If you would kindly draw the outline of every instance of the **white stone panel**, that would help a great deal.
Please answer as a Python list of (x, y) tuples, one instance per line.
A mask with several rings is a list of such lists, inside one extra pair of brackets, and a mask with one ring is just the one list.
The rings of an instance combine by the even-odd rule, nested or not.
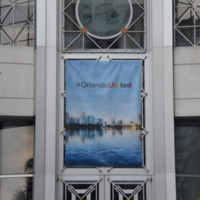
[(174, 145), (174, 106), (173, 87), (173, 66), (172, 51), (173, 51), (172, 47), (164, 47), (164, 95), (164, 102), (165, 108), (164, 112), (165, 118), (164, 116), (165, 124), (165, 144), (166, 172), (174, 173), (175, 171)]
[(33, 98), (34, 96), (34, 65), (27, 65), (9, 64), (0, 64), (0, 73), (1, 71), (0, 78), (0, 97), (19, 98)]
[(198, 65), (175, 65), (174, 68), (174, 81), (175, 99), (184, 98), (200, 98), (200, 64)]
[(193, 117), (197, 116), (200, 116), (200, 99), (183, 99), (185, 100), (181, 99), (183, 100), (175, 100), (175, 117), (184, 117), (195, 116)]
[(166, 187), (167, 193), (167, 200), (168, 200), (176, 199), (176, 177), (175, 173), (167, 173), (166, 176), (166, 185), (167, 189)]
[(55, 147), (56, 133), (55, 135), (56, 129), (56, 48), (51, 47), (47, 47), (47, 59), (48, 57), (46, 64), (47, 65), (46, 72), (46, 139), (46, 144), (45, 149), (46, 147), (45, 162), (45, 171), (49, 173), (54, 173), (55, 171), (55, 165), (51, 163), (55, 163)]
[(152, 0), (152, 31), (152, 44), (154, 47), (163, 46), (163, 11), (162, 9), (163, 5), (163, 1), (159, 0)]
[(46, 0), (41, 0), (37, 2), (36, 7), (37, 5), (36, 10), (37, 10), (36, 15), (37, 15), (36, 18), (38, 19), (38, 23), (35, 24), (37, 25), (36, 32), (36, 40), (37, 46), (45, 46), (46, 42), (46, 35), (45, 37), (46, 33)]
[(172, 6), (173, 1), (166, 0), (164, 1), (163, 2), (163, 34), (164, 46), (172, 46), (173, 44), (173, 29), (172, 31), (173, 26), (172, 25), (173, 21), (172, 16), (173, 16), (172, 9), (173, 11)]
[(40, 196), (39, 195), (39, 194), (43, 194), (44, 188), (43, 189), (43, 184), (42, 185), (41, 187), (41, 183), (42, 183), (44, 183), (44, 173), (36, 173), (34, 170), (34, 190), (38, 191), (37, 192), (34, 196), (35, 199), (44, 199), (44, 195)]
[[(47, 40), (46, 39), (47, 43), (47, 46), (51, 46), (56, 47), (56, 33), (57, 31), (56, 26), (57, 28), (56, 23), (57, 21), (55, 15), (56, 17), (56, 13), (57, 1), (48, 1), (47, 6), (47, 18), (48, 20), (46, 21), (47, 27), (46, 25), (47, 34), (47, 38), (46, 36)], [(55, 28), (52, 28), (53, 27)]]
[(34, 116), (34, 103), (33, 99), (14, 99), (0, 98), (0, 115), (5, 116)]
[(12, 63), (29, 64), (34, 64), (34, 47), (28, 47), (16, 46), (16, 47), (0, 45), (0, 63)]
[(44, 196), (45, 198), (43, 199), (50, 199), (55, 200), (55, 180), (56, 182), (55, 178), (55, 174), (53, 173), (45, 173), (45, 192)]
[(178, 48), (174, 48), (174, 62), (175, 66), (177, 64), (199, 64), (200, 62), (200, 48), (198, 47), (176, 47)]
[[(155, 187), (154, 185), (155, 189), (154, 187), (155, 193), (155, 198), (156, 200), (158, 199), (162, 199), (166, 200), (167, 199), (166, 194), (166, 178), (165, 174), (161, 173), (155, 173), (154, 177), (154, 181)], [(173, 200), (175, 200), (174, 198)]]
[(165, 143), (165, 137), (164, 133), (165, 131), (164, 126), (165, 128), (164, 119), (164, 82), (164, 78), (163, 73), (164, 75), (163, 60), (163, 56), (162, 58), (163, 52), (163, 48), (161, 47), (159, 48), (153, 48), (154, 53), (153, 57), (152, 76), (153, 81), (152, 82), (153, 91), (152, 92), (152, 103), (153, 109), (152, 113), (153, 119), (152, 118), (153, 130), (153, 139), (154, 167), (154, 171), (157, 173), (164, 173), (165, 171), (165, 150), (163, 147)]

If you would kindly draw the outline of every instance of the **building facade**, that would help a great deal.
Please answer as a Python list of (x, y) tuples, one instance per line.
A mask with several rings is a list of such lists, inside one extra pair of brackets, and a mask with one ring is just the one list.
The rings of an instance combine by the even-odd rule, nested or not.
[[(77, 199), (98, 200), (118, 199), (137, 200), (190, 200), (199, 198), (199, 149), (198, 145), (200, 130), (200, 91), (199, 87), (200, 61), (200, 17), (200, 0), (114, 0), (106, 2), (99, 0), (92, 1), (86, 0), (51, 0), (45, 1), (1, 0), (0, 52), (0, 196), (0, 200), (20, 199), (47, 200), (73, 200)], [(124, 123), (123, 119), (108, 118), (106, 123), (98, 116), (91, 116), (83, 110), (78, 117), (73, 117), (68, 112), (64, 118), (65, 85), (65, 72), (64, 67), (67, 60), (94, 60), (112, 62), (112, 60), (141, 60), (143, 68), (142, 108), (143, 114), (139, 116), (139, 124), (145, 122), (144, 133), (141, 137), (145, 142), (143, 148), (143, 156), (144, 160), (142, 168), (115, 168), (109, 167), (83, 168), (66, 168), (64, 164), (64, 143), (73, 137), (64, 138), (65, 132), (64, 120), (68, 125), (72, 117), (76, 124), (103, 124), (111, 125)], [(80, 136), (82, 144), (94, 135), (93, 130), (87, 131), (81, 130)], [(113, 130), (109, 137), (122, 132)]]

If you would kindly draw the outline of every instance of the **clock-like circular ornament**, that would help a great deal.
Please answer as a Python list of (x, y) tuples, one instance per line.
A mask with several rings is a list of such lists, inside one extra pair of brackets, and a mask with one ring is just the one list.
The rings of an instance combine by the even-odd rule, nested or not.
[(118, 36), (123, 32), (120, 31), (124, 28), (128, 28), (132, 20), (133, 14), (133, 10), (131, 0), (77, 0), (76, 9), (76, 17), (79, 24), (81, 28), (86, 28), (88, 34), (93, 37), (99, 39), (109, 39), (114, 38)]

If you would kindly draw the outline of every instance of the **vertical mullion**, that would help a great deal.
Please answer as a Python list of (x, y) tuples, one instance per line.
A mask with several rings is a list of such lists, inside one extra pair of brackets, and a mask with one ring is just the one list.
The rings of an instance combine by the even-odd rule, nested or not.
[(71, 194), (72, 197), (71, 200), (76, 200), (76, 196), (72, 193)]
[(126, 49), (126, 34), (124, 34), (124, 49)]
[[(1, 43), (1, 36), (2, 38), (1, 31), (1, 27), (0, 30), (0, 45)], [(0, 17), (1, 17), (1, 13), (2, 15), (1, 11), (2, 7), (1, 9), (1, 4), (0, 7)], [(0, 25), (2, 20), (3, 19), (0, 18)], [(0, 1), (1, 3), (1, 0)]]
[(33, 35), (33, 48), (34, 46), (36, 50), (36, 23), (35, 14), (36, 8), (35, 10), (36, 5), (36, 1), (34, 0), (33, 3), (33, 24), (34, 28)]
[(134, 200), (138, 200), (138, 194), (137, 192), (134, 196)]
[(15, 28), (14, 24), (15, 20), (15, 7), (13, 7), (13, 37), (12, 46), (14, 46), (15, 42)]
[(146, 51), (147, 49), (147, 0), (144, 0), (143, 2), (144, 10), (145, 14), (143, 15), (144, 23), (144, 28), (143, 26), (144, 34), (143, 39), (144, 43), (144, 47), (143, 47)]
[(97, 195), (97, 184), (95, 187), (95, 200), (98, 200)]
[(173, 19), (174, 23), (173, 25), (174, 33), (174, 46), (177, 46), (176, 41), (176, 31), (175, 27), (176, 21), (176, 8), (177, 10), (179, 9), (175, 7), (175, 0), (173, 0), (174, 2), (174, 13), (173, 11), (174, 15), (173, 18), (174, 16), (174, 21)]
[(84, 44), (85, 46), (85, 34), (82, 34), (82, 49), (84, 53), (85, 48)]
[(119, 196), (119, 200), (123, 200), (123, 196), (119, 193), (118, 192)]
[(193, 8), (194, 20), (194, 44), (196, 47), (196, 21), (195, 12), (195, 8)]
[(144, 163), (145, 158), (145, 154), (144, 141), (144, 137), (142, 137), (142, 167), (145, 168), (145, 161)]
[[(28, 12), (27, 15), (27, 19), (30, 21), (31, 20), (29, 16), (30, 16), (30, 11), (29, 13), (30, 6), (29, 8), (30, 4), (29, 0), (28, 0), (28, 4), (27, 11)], [(28, 47), (29, 45), (30, 34), (29, 29), (29, 21), (28, 23), (28, 33), (27, 40), (28, 38), (27, 45)], [(33, 21), (33, 23), (34, 23), (34, 22)]]
[[(143, 61), (141, 61), (141, 89), (145, 90), (144, 89), (143, 80), (144, 77), (143, 76)], [(142, 122), (141, 122), (143, 127), (144, 127), (143, 118), (143, 97), (141, 100), (141, 112), (142, 118)], [(141, 97), (142, 95), (142, 90), (141, 92)]]
[(61, 28), (63, 33), (62, 34), (63, 39), (62, 37), (61, 41), (61, 46), (62, 52), (65, 48), (65, 32), (64, 34), (65, 27), (64, 29), (65, 25), (65, 17), (64, 12), (65, 4), (65, 0), (62, 0), (62, 9), (61, 7), (62, 11), (62, 23), (61, 21), (62, 27)]
[(63, 200), (67, 200), (67, 187), (64, 183), (65, 191), (65, 199)]
[[(145, 61), (146, 60), (142, 61), (142, 66), (141, 64), (142, 72), (142, 79), (143, 79), (142, 83), (142, 87), (145, 92)], [(145, 126), (145, 121), (144, 117), (145, 113), (145, 98), (142, 99), (143, 108), (142, 106), (143, 111), (142, 116), (143, 120), (142, 118), (143, 126), (144, 128)]]
[(86, 200), (91, 200), (91, 193), (90, 193), (86, 196)]
[(143, 200), (145, 200), (146, 196), (145, 198), (145, 185), (143, 185), (143, 190), (142, 188), (143, 192), (142, 190), (143, 196)]

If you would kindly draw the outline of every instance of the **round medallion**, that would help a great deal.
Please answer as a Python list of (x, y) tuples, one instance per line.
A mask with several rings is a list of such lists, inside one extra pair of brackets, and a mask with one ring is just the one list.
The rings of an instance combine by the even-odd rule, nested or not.
[(110, 39), (116, 37), (122, 33), (121, 31), (123, 28), (127, 28), (130, 24), (131, 23), (133, 14), (131, 0), (78, 0), (76, 6), (76, 17), (79, 24), (81, 28), (86, 28), (87, 32), (89, 35), (95, 38), (102, 39)]

